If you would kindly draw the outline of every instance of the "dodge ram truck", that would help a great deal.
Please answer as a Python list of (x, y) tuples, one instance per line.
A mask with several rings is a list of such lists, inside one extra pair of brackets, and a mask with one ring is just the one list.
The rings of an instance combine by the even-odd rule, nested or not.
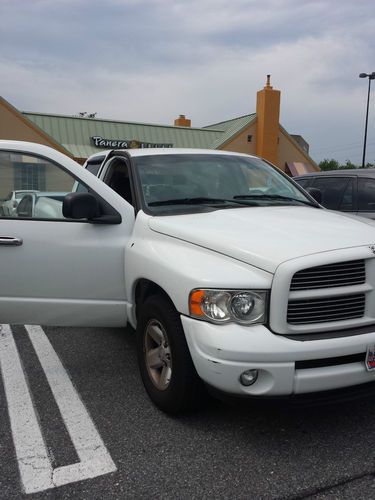
[[(375, 222), (325, 210), (307, 193), (278, 169), (255, 156), (214, 150), (172, 149), (114, 150), (96, 154), (88, 159), (84, 168), (59, 152), (45, 146), (27, 142), (0, 141), (0, 188), (7, 192), (29, 188), (39, 192), (32, 210), (0, 214), (1, 280), (0, 313), (1, 323), (73, 326), (134, 327), (140, 371), (145, 388), (152, 401), (165, 412), (177, 413), (196, 406), (207, 386), (230, 396), (255, 397), (290, 396), (351, 387), (370, 387), (375, 379)], [(62, 194), (61, 200), (48, 196), (48, 192)]]

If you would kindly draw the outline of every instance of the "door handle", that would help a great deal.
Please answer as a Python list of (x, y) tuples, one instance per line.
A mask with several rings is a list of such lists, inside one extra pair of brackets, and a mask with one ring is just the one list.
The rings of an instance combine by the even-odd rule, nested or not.
[(14, 237), (4, 237), (0, 236), (0, 245), (9, 246), (21, 246), (23, 242), (22, 238)]

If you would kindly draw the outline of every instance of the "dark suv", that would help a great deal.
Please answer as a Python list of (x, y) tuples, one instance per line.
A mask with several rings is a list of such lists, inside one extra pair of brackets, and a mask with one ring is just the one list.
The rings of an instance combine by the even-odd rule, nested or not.
[(319, 172), (297, 176), (293, 178), (299, 185), (305, 189), (310, 188), (318, 189), (321, 193), (322, 198), (321, 204), (328, 209), (342, 211), (369, 218), (375, 219), (375, 169), (346, 169), (338, 170)]

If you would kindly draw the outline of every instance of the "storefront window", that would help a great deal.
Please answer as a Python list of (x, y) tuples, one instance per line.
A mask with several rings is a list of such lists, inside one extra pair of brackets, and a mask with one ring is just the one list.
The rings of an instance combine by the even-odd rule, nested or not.
[(14, 184), (15, 190), (45, 190), (46, 179), (45, 178), (45, 165), (41, 164), (35, 164), (15, 163), (14, 166)]

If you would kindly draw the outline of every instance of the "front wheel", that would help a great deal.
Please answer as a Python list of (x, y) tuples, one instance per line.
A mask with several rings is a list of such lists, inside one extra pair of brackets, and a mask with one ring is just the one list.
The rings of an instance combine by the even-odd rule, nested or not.
[(169, 413), (177, 413), (197, 407), (201, 401), (203, 392), (203, 385), (195, 370), (186, 341), (179, 315), (171, 302), (163, 296), (152, 296), (147, 299), (140, 309), (137, 327), (137, 353), (141, 376), (146, 390), (152, 401), (162, 410)]

